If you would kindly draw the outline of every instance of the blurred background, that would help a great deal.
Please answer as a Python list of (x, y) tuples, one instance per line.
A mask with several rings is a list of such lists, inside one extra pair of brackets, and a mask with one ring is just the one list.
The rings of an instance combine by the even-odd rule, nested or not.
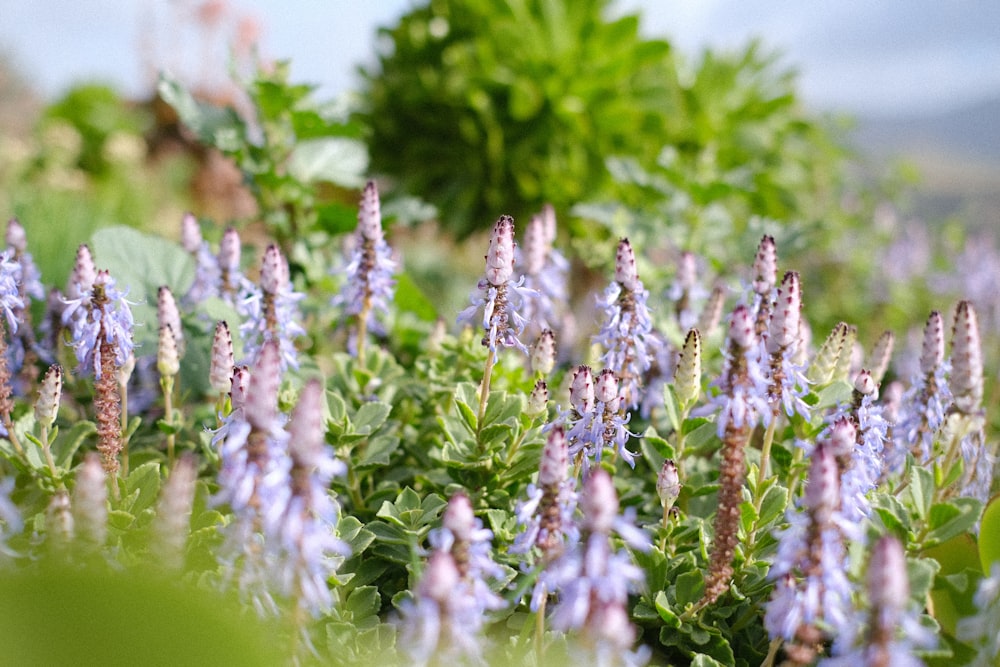
[[(913, 213), (928, 217), (961, 215), (971, 223), (1000, 227), (1000, 36), (1000, 4), (987, 0), (961, 0), (945, 3), (928, 0), (894, 0), (877, 4), (855, 0), (818, 6), (775, 1), (623, 0), (612, 6), (618, 14), (640, 12), (642, 34), (667, 40), (692, 59), (705, 49), (738, 49), (756, 37), (782, 54), (783, 62), (797, 71), (801, 100), (814, 111), (844, 114), (853, 119), (851, 141), (873, 159), (904, 167), (915, 188)], [(379, 43), (376, 28), (393, 24), (417, 3), (412, 0), (351, 1), (347, 0), (306, 0), (291, 8), (281, 0), (44, 0), (29, 2), (0, 1), (0, 126), (16, 131), (26, 129), (40, 109), (83, 82), (103, 82), (129, 100), (150, 98), (158, 70), (165, 68), (192, 85), (207, 89), (228, 85), (228, 53), (256, 45), (264, 57), (292, 60), (292, 79), (317, 84), (322, 97), (336, 97), (358, 88), (357, 66), (374, 64)]]

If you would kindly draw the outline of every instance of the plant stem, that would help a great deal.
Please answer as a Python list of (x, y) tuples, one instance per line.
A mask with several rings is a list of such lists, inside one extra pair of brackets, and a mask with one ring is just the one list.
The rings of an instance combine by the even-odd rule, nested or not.
[(764, 435), (762, 446), (760, 462), (757, 475), (756, 486), (759, 489), (765, 479), (776, 428), (776, 424), (778, 420), (778, 414), (772, 414), (772, 417)]
[(538, 611), (536, 612), (535, 633), (535, 650), (536, 666), (541, 667), (544, 663), (544, 642), (545, 612), (547, 599), (547, 595), (541, 598)]
[(361, 310), (358, 315), (357, 336), (356, 344), (358, 365), (363, 367), (365, 362), (366, 343), (367, 335), (367, 322), (371, 309), (371, 301), (370, 297), (366, 296), (363, 301)]
[(174, 380), (174, 376), (163, 376), (161, 379), (161, 388), (163, 392), (164, 400), (164, 420), (168, 427), (170, 427), (170, 431), (167, 435), (167, 446), (168, 462), (172, 466), (175, 459), (175, 435), (173, 431), (173, 412), (172, 399)]
[(488, 350), (487, 358), (482, 382), (480, 388), (480, 402), (476, 429), (478, 437), (485, 414), (489, 396), (492, 371), (496, 360), (496, 352), (492, 350)]

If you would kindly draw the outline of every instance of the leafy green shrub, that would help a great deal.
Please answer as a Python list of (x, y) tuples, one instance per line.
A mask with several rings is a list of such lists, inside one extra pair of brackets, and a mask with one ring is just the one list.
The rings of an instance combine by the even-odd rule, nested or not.
[(448, 229), (462, 237), (478, 229), (501, 212), (523, 217), (550, 201), (559, 211), (606, 188), (610, 182), (603, 162), (608, 155), (625, 154), (651, 160), (667, 138), (672, 117), (680, 110), (680, 95), (671, 48), (665, 41), (642, 39), (636, 15), (611, 19), (609, 0), (498, 2), (486, 0), (434, 0), (411, 11), (380, 36), (389, 44), (377, 67), (365, 72), (362, 118), (368, 127), (373, 170), (397, 178), (405, 189), (436, 204)]

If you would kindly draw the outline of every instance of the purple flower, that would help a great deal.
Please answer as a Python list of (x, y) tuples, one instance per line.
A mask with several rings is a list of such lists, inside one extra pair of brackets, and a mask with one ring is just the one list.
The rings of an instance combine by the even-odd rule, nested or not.
[(266, 249), (262, 262), (259, 288), (248, 283), (243, 286), (237, 308), (245, 319), (239, 330), (243, 339), (245, 360), (254, 360), (265, 342), (273, 340), (279, 344), (282, 369), (298, 368), (297, 352), (294, 345), (294, 339), (306, 333), (300, 322), (301, 317), (297, 303), (304, 298), (304, 294), (294, 291), (291, 285), (287, 263), (276, 245), (272, 244)]
[(535, 291), (533, 298), (525, 300), (523, 312), (524, 317), (535, 326), (537, 330), (554, 328), (560, 320), (559, 312), (567, 301), (566, 275), (570, 264), (561, 253), (552, 247), (556, 237), (556, 225), (555, 212), (551, 205), (546, 205), (541, 213), (533, 216), (525, 231), (523, 249), (517, 248), (515, 253), (516, 263), (524, 266), (523, 274), (525, 287)]
[(212, 254), (207, 241), (203, 240), (197, 220), (193, 214), (187, 212), (182, 219), (181, 241), (184, 250), (191, 254), (195, 261), (195, 278), (183, 300), (189, 304), (197, 304), (212, 296), (219, 296), (220, 292), (221, 272), (218, 259)]
[(652, 320), (647, 304), (648, 294), (637, 274), (634, 252), (627, 238), (619, 242), (616, 254), (615, 277), (598, 300), (598, 305), (604, 312), (604, 323), (600, 332), (593, 340), (606, 350), (601, 359), (604, 367), (614, 370), (621, 379), (622, 394), (627, 408), (636, 408), (641, 400), (641, 388), (644, 374), (649, 370), (659, 341), (653, 334)]
[(273, 546), (278, 552), (278, 573), (282, 594), (295, 600), (297, 605), (316, 616), (331, 607), (332, 599), (327, 581), (342, 560), (350, 554), (349, 546), (337, 537), (336, 528), (339, 517), (339, 505), (330, 497), (329, 488), (332, 477), (346, 473), (346, 465), (332, 456), (332, 450), (324, 442), (322, 399), (324, 389), (318, 379), (305, 384), (288, 424), (288, 446), (291, 460), (287, 500), (281, 503), (284, 509), (283, 515), (274, 525)]
[(913, 378), (911, 387), (902, 396), (899, 416), (893, 430), (894, 437), (898, 443), (896, 449), (911, 452), (922, 462), (928, 462), (933, 454), (934, 437), (945, 422), (945, 407), (951, 403), (951, 392), (945, 378), (950, 368), (945, 361), (945, 344), (943, 319), (940, 312), (932, 311), (924, 328), (922, 351), (919, 364), (919, 371)]
[(611, 369), (603, 369), (594, 383), (594, 400), (592, 409), (583, 411), (570, 427), (567, 435), (570, 441), (569, 454), (582, 462), (584, 478), (588, 475), (591, 465), (601, 462), (604, 448), (609, 448), (617, 452), (631, 467), (635, 467), (635, 454), (626, 448), (629, 437), (637, 435), (626, 429), (631, 416), (623, 410), (623, 398), (617, 376)]
[(482, 325), (485, 331), (482, 343), (495, 355), (498, 347), (515, 347), (527, 354), (527, 348), (519, 339), (527, 323), (522, 313), (526, 299), (535, 296), (535, 291), (523, 287), (523, 275), (517, 282), (513, 282), (514, 264), (514, 222), (512, 217), (503, 215), (495, 223), (487, 252), (485, 277), (478, 282), (477, 291), (470, 296), (471, 305), (458, 315), (458, 322), (470, 322), (482, 308)]
[(395, 282), (393, 277), (398, 265), (392, 258), (392, 252), (383, 235), (378, 191), (374, 182), (369, 180), (363, 191), (353, 249), (345, 271), (347, 279), (340, 294), (331, 301), (334, 306), (343, 306), (346, 313), (352, 316), (361, 316), (365, 318), (364, 328), (375, 333), (384, 333), (384, 328), (379, 321), (378, 314), (387, 315), (394, 294)]
[(99, 380), (102, 375), (100, 348), (101, 342), (113, 346), (117, 367), (123, 367), (133, 353), (132, 331), (134, 324), (131, 310), (124, 293), (117, 289), (108, 271), (98, 271), (90, 289), (73, 300), (67, 300), (62, 322), (71, 328), (72, 343), (82, 374), (93, 374)]

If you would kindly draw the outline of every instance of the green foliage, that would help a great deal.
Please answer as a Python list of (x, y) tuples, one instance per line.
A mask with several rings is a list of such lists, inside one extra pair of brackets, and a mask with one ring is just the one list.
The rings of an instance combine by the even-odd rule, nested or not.
[(160, 96), (176, 110), (182, 122), (192, 130), (200, 141), (232, 158), (242, 172), (256, 199), (268, 231), (288, 254), (295, 239), (317, 229), (338, 226), (341, 209), (329, 202), (337, 196), (324, 195), (320, 186), (337, 189), (361, 187), (368, 167), (367, 151), (360, 139), (361, 127), (346, 118), (344, 111), (333, 104), (321, 104), (313, 98), (314, 86), (289, 83), (289, 63), (280, 61), (268, 72), (261, 71), (247, 87), (248, 100), (251, 106), (251, 117), (246, 118), (231, 108), (221, 108), (197, 99), (177, 82), (167, 77), (161, 78), (158, 88)]
[(392, 44), (373, 69), (366, 72), (362, 116), (368, 128), (373, 169), (398, 179), (404, 188), (436, 204), (448, 229), (460, 237), (481, 229), (501, 212), (523, 217), (551, 201), (559, 211), (606, 188), (610, 182), (604, 164), (606, 156), (621, 153), (651, 159), (665, 140), (667, 125), (678, 104), (680, 94), (670, 47), (666, 42), (641, 38), (636, 15), (611, 19), (609, 0), (511, 0), (499, 3), (484, 0), (434, 0), (414, 8), (381, 36)]

